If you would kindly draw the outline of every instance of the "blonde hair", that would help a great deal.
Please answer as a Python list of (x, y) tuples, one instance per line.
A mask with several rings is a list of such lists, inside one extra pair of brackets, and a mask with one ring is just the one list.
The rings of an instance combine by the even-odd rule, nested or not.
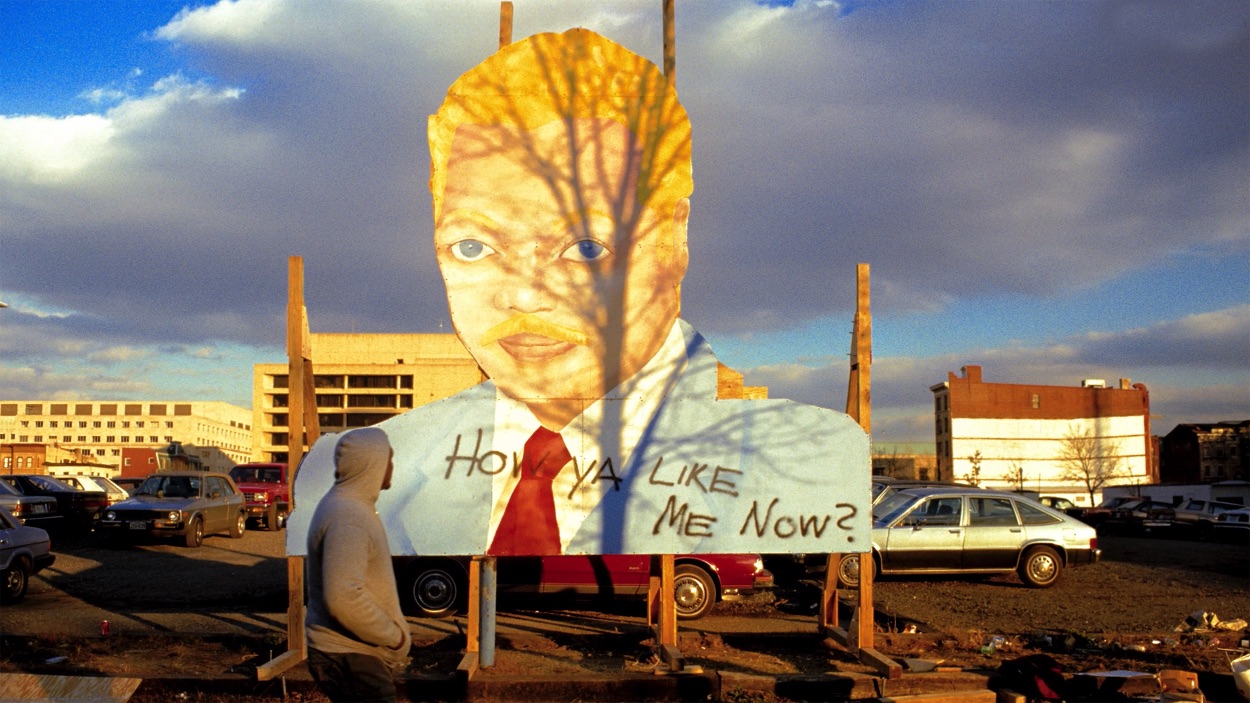
[(690, 195), (693, 190), (691, 167), (691, 134), (689, 118), (677, 99), (675, 89), (654, 63), (595, 33), (581, 28), (560, 33), (541, 33), (506, 46), (454, 81), (438, 111), (428, 119), (428, 134), (431, 157), (430, 189), (433, 201), (435, 224), (440, 218), (452, 143), (457, 128), (462, 124), (515, 126), (529, 131), (553, 122), (584, 118), (609, 119), (623, 124), (638, 138), (643, 152), (636, 193), (637, 202), (658, 210)]

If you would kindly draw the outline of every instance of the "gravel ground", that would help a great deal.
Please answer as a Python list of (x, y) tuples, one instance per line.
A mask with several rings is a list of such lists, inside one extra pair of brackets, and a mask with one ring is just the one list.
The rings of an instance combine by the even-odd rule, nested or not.
[[(1224, 674), (1242, 635), (1229, 632), (1175, 632), (1192, 612), (1215, 613), (1221, 620), (1250, 619), (1250, 551), (1247, 546), (1151, 537), (1104, 536), (1102, 563), (1070, 570), (1056, 587), (1041, 590), (1026, 588), (1014, 576), (985, 579), (881, 578), (874, 587), (878, 629), (877, 648), (887, 655), (945, 660), (946, 665), (991, 671), (1012, 658), (1045, 651), (1071, 672), (1118, 669), (1152, 672), (1167, 668)], [(281, 533), (248, 532), (241, 541), (212, 536), (197, 551), (163, 544), (110, 548), (89, 544), (59, 546), (57, 564), (34, 579), (27, 602), (0, 610), (0, 671), (83, 673), (152, 677), (171, 665), (186, 677), (243, 679), (284, 647), (286, 575)], [(777, 622), (812, 617), (818, 591), (809, 584), (783, 581), (773, 593), (744, 602), (719, 604), (707, 621), (683, 623), (681, 649), (691, 661), (710, 669), (762, 675), (826, 674), (832, 671), (870, 671), (814, 644), (810, 634), (776, 635)], [(637, 602), (582, 610), (539, 610), (529, 602), (500, 609), (517, 619), (559, 622), (569, 627), (562, 633), (536, 625), (531, 636), (500, 642), (499, 673), (572, 675), (642, 672), (654, 664)], [(446, 629), (418, 640), (409, 674), (419, 676), (453, 671), (463, 644), (462, 636)], [(712, 632), (716, 617), (735, 619), (733, 635)], [(980, 648), (994, 635), (1003, 637), (1004, 647), (988, 656)], [(112, 617), (116, 623), (110, 638), (99, 637), (99, 620)], [(233, 636), (205, 636), (221, 623), (229, 623)], [(589, 625), (606, 634), (574, 634)], [(62, 655), (69, 661), (54, 666), (46, 663)]]

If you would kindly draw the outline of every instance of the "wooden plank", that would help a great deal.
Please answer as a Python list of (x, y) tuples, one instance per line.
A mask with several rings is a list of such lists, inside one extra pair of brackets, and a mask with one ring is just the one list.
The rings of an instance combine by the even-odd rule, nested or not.
[(905, 695), (893, 697), (882, 697), (878, 699), (878, 703), (996, 703), (996, 692), (986, 689), (971, 690), (942, 692)]
[(29, 701), (54, 701), (72, 703), (79, 701), (107, 703), (112, 702), (125, 703), (135, 692), (143, 680), (136, 678), (42, 675), (19, 673), (0, 673), (0, 701), (18, 703)]
[(276, 678), (300, 663), (306, 658), (299, 649), (288, 649), (284, 653), (264, 664), (258, 666), (256, 672), (258, 681), (268, 681)]
[(474, 654), (480, 652), (480, 643), (481, 605), (480, 601), (481, 583), (481, 571), (483, 567), (483, 556), (473, 556), (470, 561), (468, 591), (468, 608), (466, 628), (466, 642), (465, 651)]
[(288, 465), (291, 469), (292, 479), (304, 452), (303, 416), (305, 384), (303, 379), (305, 370), (303, 362), (304, 341), (303, 336), (303, 257), (293, 256), (289, 258), (287, 317), (288, 391), (287, 417), (288, 435)]
[(509, 1), (502, 1), (500, 8), (499, 47), (501, 49), (512, 43), (513, 21), (513, 3)]
[(902, 665), (897, 661), (880, 653), (872, 647), (860, 647), (858, 651), (858, 658), (860, 662), (873, 668), (884, 677), (891, 679), (900, 678), (902, 674)]
[(674, 0), (662, 0), (663, 20), (663, 70), (669, 85), (675, 85), (675, 15)]

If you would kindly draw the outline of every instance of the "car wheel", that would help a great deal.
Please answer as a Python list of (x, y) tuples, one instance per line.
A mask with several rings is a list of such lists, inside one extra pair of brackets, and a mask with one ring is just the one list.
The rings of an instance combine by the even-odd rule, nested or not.
[(401, 604), (406, 613), (427, 618), (443, 618), (452, 616), (463, 607), (467, 592), (467, 574), (459, 564), (445, 560), (422, 560), (415, 563), (406, 570), (400, 586)]
[[(837, 578), (839, 586), (849, 588), (858, 588), (860, 584), (861, 554), (848, 554), (842, 556), (837, 568)], [(874, 569), (874, 576), (876, 565), (875, 560), (873, 560), (872, 565)]]
[(246, 529), (246, 514), (243, 512), (239, 512), (234, 523), (231, 527), (229, 534), (230, 538), (237, 539), (242, 538)]
[(710, 575), (701, 567), (691, 564), (684, 564), (676, 567), (674, 571), (674, 597), (678, 619), (691, 620), (703, 617), (715, 604), (717, 597), (716, 587)]
[(1063, 567), (1063, 563), (1058, 553), (1054, 548), (1047, 546), (1039, 546), (1031, 549), (1026, 553), (1018, 571), (1020, 579), (1027, 585), (1034, 588), (1046, 588), (1055, 584), (1059, 579)]
[(0, 589), (0, 604), (13, 604), (23, 599), (27, 591), (29, 579), (29, 565), (25, 558), (18, 558), (13, 561), (8, 569), (4, 570), (2, 574), (2, 589)]
[(201, 518), (195, 517), (184, 536), (185, 546), (189, 548), (197, 548), (201, 546), (203, 542), (203, 523)]
[(265, 527), (266, 531), (277, 531), (280, 527), (278, 514), (279, 514), (278, 508), (276, 504), (272, 504), (267, 510), (265, 520)]

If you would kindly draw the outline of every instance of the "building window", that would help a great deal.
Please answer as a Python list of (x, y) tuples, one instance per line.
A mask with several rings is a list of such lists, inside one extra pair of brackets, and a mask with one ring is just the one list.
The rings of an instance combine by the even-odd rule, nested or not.
[(92, 406), (89, 404), (76, 404), (74, 414), (79, 415), (92, 415)]
[(41, 415), (43, 407), (42, 404), (27, 404), (25, 407), (25, 414), (30, 415)]
[(68, 414), (67, 410), (68, 406), (67, 404), (52, 404), (50, 407), (50, 414), (57, 415), (64, 415)]
[(1032, 394), (1031, 399), (1031, 405), (1033, 409), (1040, 409), (1040, 394)]
[(100, 415), (117, 415), (117, 404), (102, 404), (100, 407)]

